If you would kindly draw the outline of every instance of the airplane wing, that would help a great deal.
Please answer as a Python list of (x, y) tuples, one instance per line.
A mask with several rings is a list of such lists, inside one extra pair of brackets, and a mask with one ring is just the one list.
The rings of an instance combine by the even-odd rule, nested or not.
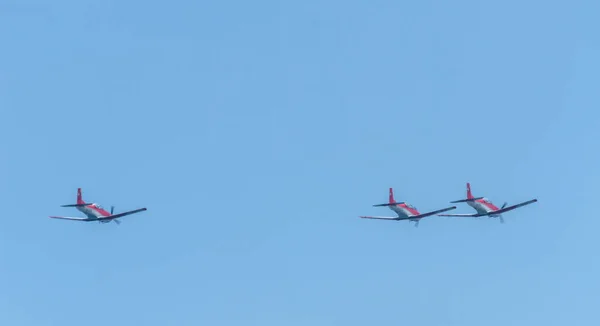
[(452, 206), (446, 208), (421, 214), (420, 215), (412, 216), (411, 219), (418, 219), (433, 215), (437, 214), (438, 213), (444, 212), (456, 209), (456, 206)]
[(89, 221), (91, 220), (87, 218), (77, 217), (72, 217), (54, 216), (49, 216), (50, 218), (59, 219), (71, 220), (80, 221)]
[(438, 214), (438, 216), (456, 217), (475, 217), (484, 216), (487, 214), (480, 214), (474, 213), (476, 214)]
[(358, 216), (361, 218), (372, 219), (389, 220), (401, 220), (402, 218), (396, 216), (396, 217), (378, 216)]
[(121, 213), (103, 217), (98, 218), (97, 220), (103, 220), (119, 218), (125, 216), (141, 212), (147, 210), (147, 208), (142, 208), (138, 209)]
[(514, 205), (500, 209), (491, 213), (492, 214), (500, 214), (517, 208), (537, 202), (537, 199), (533, 199), (531, 200)]
[(379, 216), (358, 216), (361, 218), (371, 219), (390, 220), (394, 220), (398, 221), (403, 220), (412, 220), (419, 219), (439, 213), (451, 210), (456, 209), (456, 206), (452, 206), (446, 208), (418, 215), (406, 217), (401, 217), (395, 216), (397, 217)]

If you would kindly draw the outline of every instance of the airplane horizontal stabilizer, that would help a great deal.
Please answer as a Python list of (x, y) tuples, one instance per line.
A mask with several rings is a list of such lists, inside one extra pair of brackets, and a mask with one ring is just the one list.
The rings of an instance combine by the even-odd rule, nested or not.
[(464, 199), (460, 200), (452, 201), (449, 203), (457, 203), (473, 201), (479, 200), (485, 198), (483, 197), (477, 197), (473, 198)]
[(91, 205), (91, 203), (85, 203), (81, 204), (73, 204), (65, 205), (61, 205), (61, 207), (82, 207)]
[(406, 202), (393, 202), (393, 203), (377, 204), (373, 205), (373, 207), (378, 207), (393, 206), (401, 204), (403, 204)]

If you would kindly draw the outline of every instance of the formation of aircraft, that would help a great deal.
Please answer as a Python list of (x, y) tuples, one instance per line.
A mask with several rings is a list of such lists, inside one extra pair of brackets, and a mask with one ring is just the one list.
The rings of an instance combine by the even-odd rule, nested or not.
[[(400, 221), (406, 220), (415, 223), (414, 227), (418, 227), (421, 219), (433, 215), (451, 217), (480, 217), (499, 218), (501, 223), (505, 223), (502, 214), (511, 210), (537, 202), (537, 199), (533, 199), (513, 205), (507, 207), (506, 202), (499, 208), (493, 204), (490, 200), (484, 197), (474, 197), (471, 191), (470, 183), (466, 183), (466, 199), (452, 201), (449, 203), (466, 203), (471, 207), (475, 209), (477, 213), (469, 214), (439, 214), (444, 212), (456, 209), (456, 205), (424, 213), (420, 213), (417, 208), (406, 202), (397, 202), (394, 198), (393, 188), (389, 188), (389, 196), (388, 203), (372, 205), (375, 207), (387, 207), (397, 214), (397, 216), (359, 216), (360, 218), (369, 219)], [(87, 222), (95, 221), (101, 223), (108, 223), (113, 221), (117, 224), (121, 223), (118, 219), (125, 216), (135, 214), (147, 210), (146, 207), (120, 213), (114, 214), (114, 206), (112, 206), (110, 212), (106, 211), (102, 206), (96, 203), (87, 203), (83, 200), (81, 188), (77, 188), (77, 195), (76, 204), (63, 205), (60, 207), (74, 207), (81, 212), (87, 217), (78, 217), (50, 216), (50, 218)]]
[(89, 222), (96, 221), (100, 223), (108, 223), (113, 221), (117, 224), (121, 224), (118, 218), (148, 210), (146, 208), (142, 208), (121, 213), (113, 214), (114, 206), (112, 206), (110, 212), (106, 211), (102, 206), (96, 203), (86, 203), (82, 198), (81, 188), (78, 188), (77, 193), (77, 199), (76, 204), (63, 205), (60, 207), (74, 207), (86, 215), (86, 217), (74, 217), (52, 216), (50, 218)]
[(415, 227), (418, 227), (420, 220), (425, 217), (433, 215), (455, 217), (480, 217), (487, 216), (491, 218), (499, 218), (501, 223), (505, 223), (502, 214), (517, 208), (537, 202), (537, 198), (506, 207), (506, 201), (501, 208), (496, 207), (490, 200), (484, 197), (474, 197), (471, 192), (470, 183), (467, 183), (467, 198), (449, 202), (452, 203), (460, 203), (464, 202), (475, 209), (477, 213), (471, 214), (438, 214), (440, 213), (456, 209), (456, 206), (452, 206), (422, 214), (413, 206), (405, 202), (396, 202), (394, 198), (393, 189), (389, 187), (389, 201), (385, 204), (377, 204), (372, 206), (377, 207), (387, 206), (398, 215), (394, 217), (382, 216), (360, 216), (358, 217), (368, 219), (391, 220), (396, 221), (407, 220), (415, 223)]

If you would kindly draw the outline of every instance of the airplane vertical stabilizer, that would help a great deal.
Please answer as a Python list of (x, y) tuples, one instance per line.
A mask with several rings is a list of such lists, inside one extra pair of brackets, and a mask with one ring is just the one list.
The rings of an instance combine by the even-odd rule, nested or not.
[(81, 204), (85, 203), (82, 198), (82, 193), (81, 188), (78, 188), (77, 193), (77, 204)]
[(470, 183), (467, 182), (466, 186), (467, 190), (467, 199), (472, 199), (474, 198), (471, 191)]

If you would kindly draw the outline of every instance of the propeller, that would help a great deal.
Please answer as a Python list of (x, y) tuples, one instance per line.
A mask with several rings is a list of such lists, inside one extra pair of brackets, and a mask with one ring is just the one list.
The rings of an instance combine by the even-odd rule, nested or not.
[[(499, 217), (501, 224), (504, 224), (504, 220), (501, 214), (500, 215)], [(506, 207), (507, 206), (507, 202), (504, 202), (504, 203), (501, 208), (502, 209)]]
[[(118, 225), (122, 224), (120, 223), (122, 222), (117, 219), (113, 219), (114, 222)], [(114, 210), (114, 206), (111, 206), (111, 209), (110, 214), (113, 215)]]

